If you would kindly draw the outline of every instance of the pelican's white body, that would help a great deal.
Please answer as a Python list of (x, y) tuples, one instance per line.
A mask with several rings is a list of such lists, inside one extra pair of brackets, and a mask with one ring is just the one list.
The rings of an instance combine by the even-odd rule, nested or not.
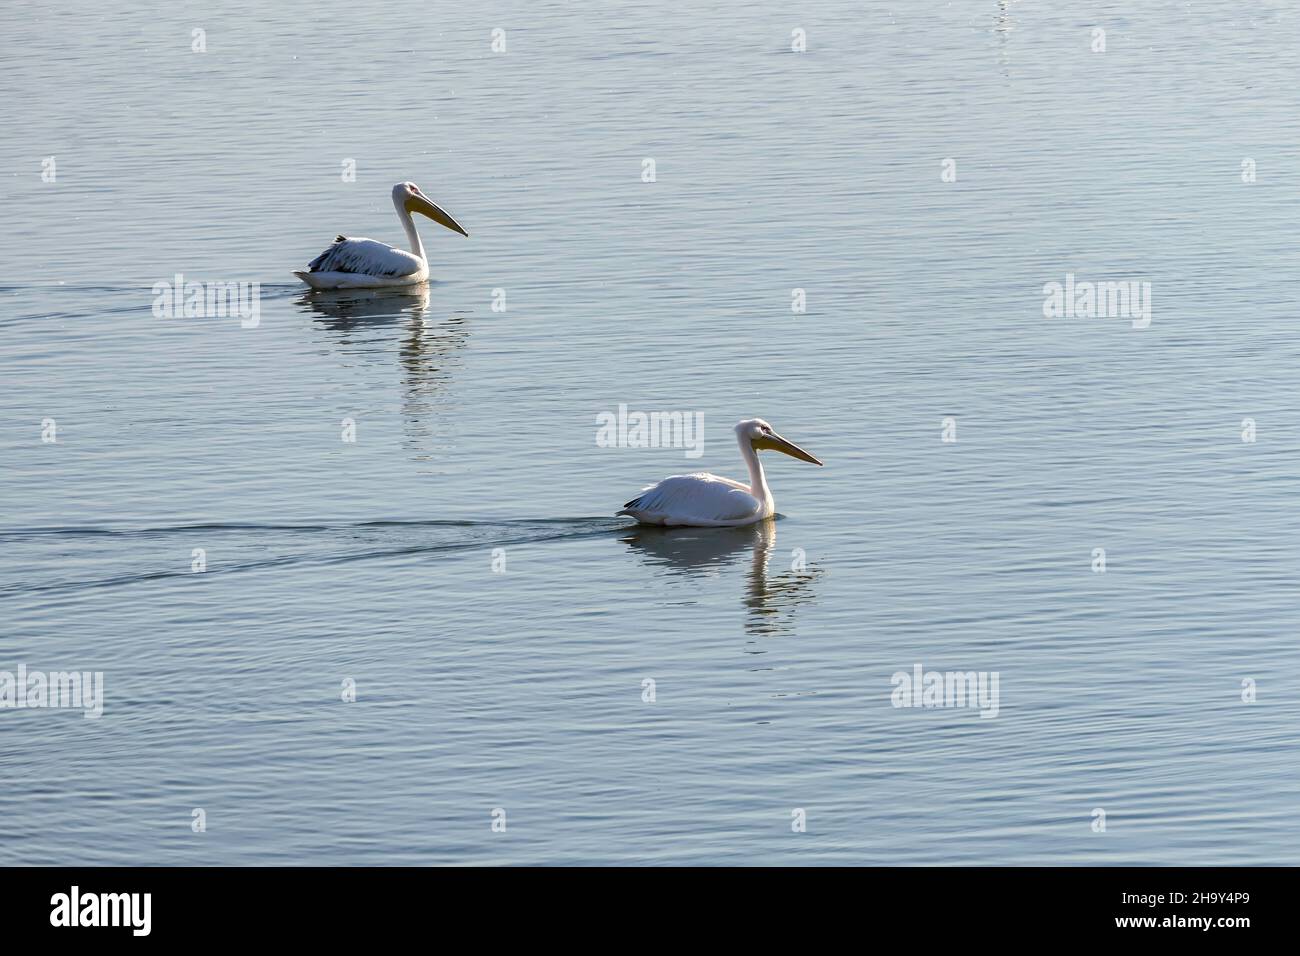
[[(374, 239), (337, 237), (336, 242), (311, 262), (307, 270), (293, 273), (314, 289), (380, 288), (408, 286), (428, 281), (429, 271), (425, 251), (412, 217), (411, 208), (414, 200), (433, 206), (413, 183), (399, 183), (393, 187), (392, 198), (412, 251), (403, 250)], [(434, 210), (449, 220), (435, 205)], [(456, 230), (463, 232), (457, 224)]]
[[(370, 238), (344, 238), (322, 255), (327, 257), (325, 264), (355, 264), (360, 271), (354, 272), (335, 269), (294, 272), (313, 289), (376, 288), (412, 285), (427, 281), (429, 272), (426, 260), (413, 254)], [(413, 233), (415, 229), (408, 216), (407, 221)]]
[[(772, 516), (775, 510), (772, 496), (765, 483), (757, 496), (751, 489), (755, 486), (707, 473), (697, 473), (669, 477), (643, 490), (641, 495), (616, 514), (633, 516), (640, 523), (673, 526), (706, 526), (719, 527), (748, 525)], [(763, 468), (757, 462), (757, 454), (752, 452), (761, 482)]]
[(769, 424), (760, 419), (741, 421), (735, 429), (740, 450), (749, 472), (749, 484), (707, 473), (671, 476), (644, 489), (640, 495), (615, 514), (631, 516), (643, 524), (674, 526), (729, 527), (749, 525), (773, 517), (776, 506), (753, 442), (772, 435)]

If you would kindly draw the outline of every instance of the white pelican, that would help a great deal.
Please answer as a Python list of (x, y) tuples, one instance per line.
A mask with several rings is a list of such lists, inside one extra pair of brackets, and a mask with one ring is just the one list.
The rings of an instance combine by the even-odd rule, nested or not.
[(760, 418), (740, 421), (735, 427), (735, 433), (749, 472), (750, 484), (706, 473), (672, 476), (644, 489), (641, 495), (629, 502), (616, 515), (630, 515), (644, 524), (711, 527), (748, 525), (771, 517), (775, 512), (774, 501), (757, 454), (757, 450), (773, 450), (822, 466), (821, 461), (775, 433), (769, 424)]
[(419, 213), (450, 229), (467, 237), (468, 233), (449, 215), (425, 196), (415, 183), (403, 182), (392, 187), (392, 198), (412, 250), (408, 252), (368, 238), (349, 238), (339, 235), (333, 244), (309, 264), (308, 270), (293, 273), (314, 289), (371, 288), (413, 285), (428, 280), (428, 266), (423, 246), (412, 219), (412, 213)]

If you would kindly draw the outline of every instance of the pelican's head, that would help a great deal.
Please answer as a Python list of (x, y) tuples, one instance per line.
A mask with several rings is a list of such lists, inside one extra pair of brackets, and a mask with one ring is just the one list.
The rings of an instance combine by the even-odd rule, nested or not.
[(777, 434), (765, 420), (756, 418), (739, 422), (734, 428), (740, 442), (748, 442), (754, 450), (775, 450), (804, 461), (819, 465), (823, 464), (820, 460)]
[(392, 194), (394, 203), (399, 209), (409, 213), (419, 213), (451, 230), (468, 237), (468, 233), (448, 214), (425, 196), (418, 186), (411, 182), (401, 182), (393, 187)]

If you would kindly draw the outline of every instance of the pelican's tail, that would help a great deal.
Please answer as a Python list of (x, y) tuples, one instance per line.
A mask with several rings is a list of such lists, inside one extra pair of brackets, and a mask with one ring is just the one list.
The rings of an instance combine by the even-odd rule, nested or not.
[(328, 289), (337, 287), (336, 275), (335, 273), (324, 273), (296, 270), (292, 273), (313, 289)]

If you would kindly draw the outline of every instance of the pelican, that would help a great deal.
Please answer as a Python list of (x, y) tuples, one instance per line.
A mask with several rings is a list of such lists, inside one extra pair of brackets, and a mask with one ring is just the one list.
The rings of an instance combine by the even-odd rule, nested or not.
[(644, 524), (679, 526), (728, 527), (749, 525), (771, 517), (775, 512), (774, 501), (757, 454), (758, 450), (774, 450), (820, 466), (820, 460), (778, 435), (766, 421), (757, 418), (741, 421), (735, 427), (735, 433), (751, 479), (749, 484), (707, 473), (672, 476), (644, 489), (641, 495), (626, 504), (616, 515), (629, 515)]
[(310, 263), (307, 270), (293, 273), (314, 289), (370, 288), (414, 285), (428, 280), (428, 266), (423, 246), (412, 219), (412, 213), (420, 213), (451, 230), (468, 237), (468, 233), (448, 214), (426, 197), (415, 183), (402, 182), (392, 188), (392, 199), (412, 250), (408, 252), (368, 238), (349, 238), (339, 234), (333, 244)]

